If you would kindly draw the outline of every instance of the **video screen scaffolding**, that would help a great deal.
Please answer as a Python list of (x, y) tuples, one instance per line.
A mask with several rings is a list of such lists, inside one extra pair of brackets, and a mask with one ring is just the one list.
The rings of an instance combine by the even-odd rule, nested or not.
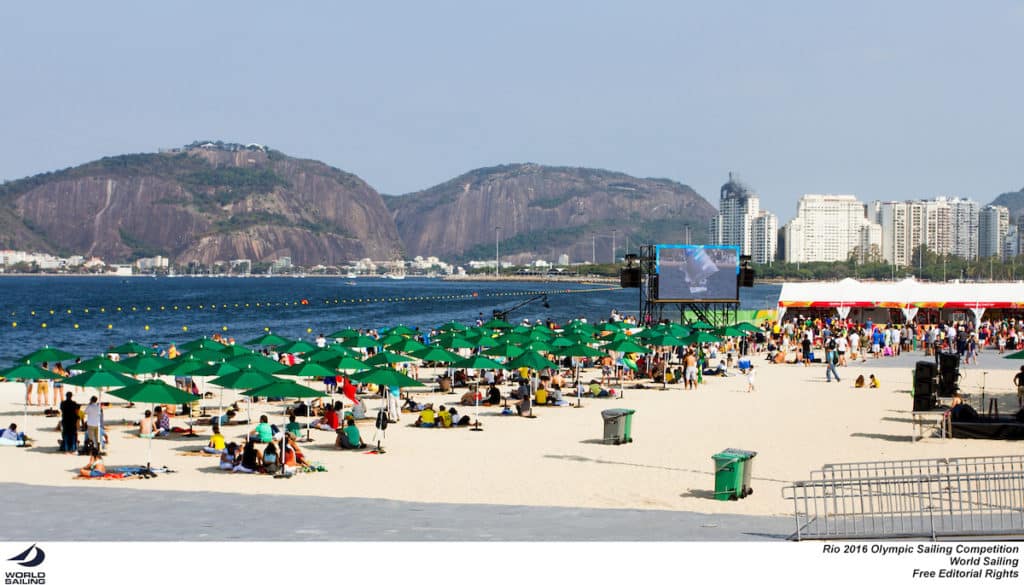
[(639, 266), (644, 281), (640, 287), (640, 311), (642, 323), (655, 323), (664, 319), (666, 306), (679, 309), (679, 321), (684, 323), (699, 320), (718, 326), (733, 324), (736, 319), (741, 281), (741, 257), (737, 246), (710, 246), (670, 244), (666, 245), (646, 245), (641, 247)]

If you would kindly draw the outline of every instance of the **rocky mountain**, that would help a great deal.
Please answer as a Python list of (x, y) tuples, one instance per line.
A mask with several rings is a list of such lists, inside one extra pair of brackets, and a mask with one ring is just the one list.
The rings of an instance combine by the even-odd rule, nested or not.
[(633, 252), (641, 242), (683, 243), (688, 225), (691, 241), (704, 242), (709, 219), (717, 210), (687, 185), (664, 179), (642, 179), (615, 172), (595, 169), (545, 166), (534, 164), (513, 164), (475, 170), (426, 190), (402, 196), (385, 198), (409, 256), (434, 256), (463, 259), (494, 258), (496, 236), (500, 241), (502, 261), (522, 261), (532, 256), (554, 260), (561, 254), (568, 254), (571, 261), (595, 260), (608, 263), (611, 259), (613, 230), (618, 257), (624, 253), (627, 240)]
[(996, 198), (991, 205), (999, 205), (1007, 207), (1010, 213), (1011, 221), (1015, 221), (1024, 211), (1024, 187), (1020, 191), (1003, 193)]
[(259, 263), (289, 256), (297, 265), (336, 264), (364, 257), (391, 259), (401, 255), (401, 243), (391, 216), (379, 194), (358, 177), (316, 161), (296, 159), (258, 145), (245, 146), (219, 143), (199, 143), (166, 152), (108, 157), (73, 168), (5, 183), (0, 188), (0, 247), (99, 256), (111, 262), (161, 254), (180, 264), (195, 261), (206, 264), (243, 257)]

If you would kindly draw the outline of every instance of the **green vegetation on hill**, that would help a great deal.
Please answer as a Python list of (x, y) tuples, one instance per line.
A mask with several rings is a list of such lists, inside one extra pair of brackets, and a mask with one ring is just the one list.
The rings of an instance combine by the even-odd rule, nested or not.
[(914, 252), (912, 265), (904, 267), (896, 267), (884, 262), (873, 262), (858, 264), (852, 260), (844, 262), (791, 263), (777, 262), (770, 265), (759, 265), (755, 267), (757, 279), (806, 280), (839, 280), (845, 278), (881, 280), (901, 279), (909, 277), (936, 282), (958, 279), (965, 280), (1016, 280), (1024, 278), (1024, 257), (1011, 258), (1001, 261), (997, 258), (987, 258), (971, 261), (948, 255), (944, 257), (926, 250), (921, 257), (921, 248)]

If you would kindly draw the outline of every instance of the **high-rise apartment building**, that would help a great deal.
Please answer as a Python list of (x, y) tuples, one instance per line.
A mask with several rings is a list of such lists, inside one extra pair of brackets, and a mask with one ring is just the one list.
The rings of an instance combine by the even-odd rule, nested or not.
[(759, 196), (748, 187), (734, 178), (730, 172), (728, 182), (721, 187), (719, 213), (711, 218), (709, 226), (711, 244), (739, 246), (741, 254), (750, 255), (755, 263), (765, 264), (774, 259), (776, 248), (777, 219), (775, 215), (759, 209)]
[(950, 228), (951, 237), (950, 254), (969, 260), (976, 260), (978, 256), (979, 206), (977, 202), (969, 199), (956, 198), (948, 199), (941, 197), (937, 201), (946, 200), (950, 207)]
[(1004, 257), (1003, 252), (1004, 243), (1010, 226), (1010, 216), (1008, 208), (1001, 206), (987, 205), (979, 211), (978, 248), (978, 254), (980, 258), (995, 257), (1000, 258)]
[(852, 255), (861, 262), (881, 256), (882, 236), (881, 226), (867, 218), (865, 205), (852, 195), (809, 194), (802, 196), (798, 204), (797, 216), (785, 225), (783, 238), (786, 247), (784, 255), (787, 262), (824, 262), (847, 261)]
[(906, 266), (912, 263), (916, 251), (922, 246), (937, 254), (949, 254), (952, 237), (951, 225), (952, 209), (944, 199), (939, 200), (874, 202), (871, 207), (876, 222), (882, 227), (882, 256), (885, 261), (896, 266)]

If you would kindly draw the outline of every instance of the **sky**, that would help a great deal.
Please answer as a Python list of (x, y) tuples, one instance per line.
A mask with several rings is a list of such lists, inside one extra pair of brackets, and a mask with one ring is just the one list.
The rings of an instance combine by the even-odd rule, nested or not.
[(717, 206), (718, 190), (731, 170), (761, 195), (761, 205), (787, 221), (803, 193), (853, 193), (864, 201), (959, 195), (985, 202), (1024, 185), (1020, 143), (1024, 132), (1024, 78), (1021, 74), (1024, 4), (1018, 1), (790, 2), (555, 1), (307, 2), (135, 2), (13, 2), (0, 5), (0, 180), (9, 180), (117, 154), (154, 151), (203, 139), (262, 143), (291, 155), (318, 159), (358, 175), (383, 194), (402, 194), (430, 187), (474, 168), (514, 162), (594, 167), (686, 182)]

